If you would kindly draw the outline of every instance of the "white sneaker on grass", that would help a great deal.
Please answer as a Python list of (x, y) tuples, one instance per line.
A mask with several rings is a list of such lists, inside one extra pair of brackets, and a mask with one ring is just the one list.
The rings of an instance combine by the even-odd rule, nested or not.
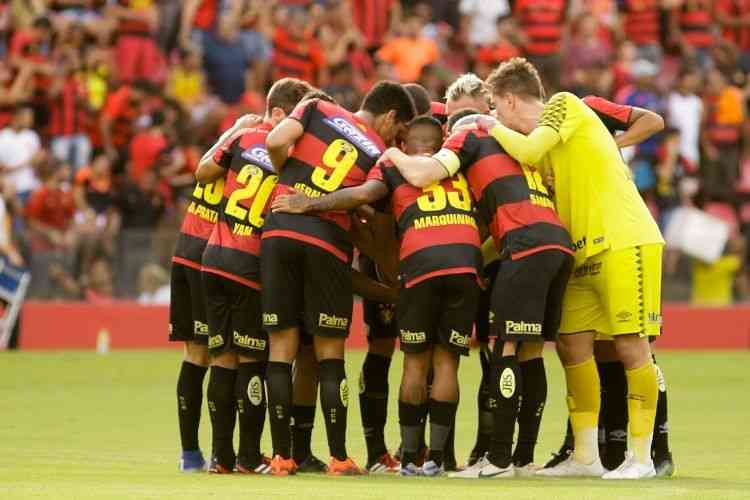
[(584, 464), (575, 460), (571, 454), (567, 459), (555, 466), (550, 468), (545, 468), (537, 471), (534, 476), (545, 477), (602, 477), (606, 471), (602, 465), (601, 461), (598, 457), (592, 464)]
[(527, 478), (535, 476), (536, 472), (544, 468), (538, 464), (530, 463), (523, 466), (515, 466), (514, 464), (514, 469), (516, 477)]
[(429, 460), (424, 463), (421, 470), (421, 475), (428, 477), (434, 477), (439, 476), (444, 474), (444, 470), (442, 465), (438, 466), (436, 462)]
[(481, 458), (473, 465), (462, 471), (453, 473), (449, 475), (449, 478), (460, 479), (491, 479), (510, 478), (514, 477), (514, 468), (511, 463), (508, 467), (502, 468), (498, 467), (491, 463), (487, 457), (487, 454)]
[(641, 479), (652, 478), (656, 476), (656, 473), (653, 461), (650, 456), (647, 463), (638, 462), (635, 457), (631, 452), (627, 452), (626, 455), (625, 460), (618, 468), (603, 475), (603, 479), (615, 480), (630, 479)]

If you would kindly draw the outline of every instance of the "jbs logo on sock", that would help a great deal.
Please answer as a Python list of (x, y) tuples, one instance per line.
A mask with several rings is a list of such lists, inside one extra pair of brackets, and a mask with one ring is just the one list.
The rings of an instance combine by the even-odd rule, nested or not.
[(222, 346), (224, 344), (224, 340), (221, 335), (214, 335), (209, 337), (208, 342), (208, 347), (210, 348), (214, 348)]
[(261, 404), (263, 396), (263, 385), (261, 380), (259, 376), (255, 374), (250, 380), (248, 384), (247, 391), (248, 398), (253, 406), (258, 406)]
[(249, 349), (262, 351), (266, 349), (267, 343), (266, 339), (260, 339), (252, 337), (248, 335), (243, 335), (236, 331), (233, 331), (233, 343), (238, 346), (244, 347)]
[(494, 324), (495, 315), (494, 312), (490, 311), (489, 312), (488, 317), (488, 321), (490, 325)]
[(468, 336), (464, 335), (459, 332), (455, 330), (451, 330), (451, 335), (449, 339), (449, 343), (456, 345), (460, 347), (468, 347), (470, 340)]
[(319, 313), (319, 326), (330, 328), (345, 330), (348, 328), (349, 321), (348, 318), (338, 317), (334, 315), (330, 315), (323, 313)]
[(349, 398), (349, 390), (348, 386), (347, 381), (346, 379), (342, 379), (339, 390), (340, 390), (340, 395), (341, 401), (343, 406), (346, 407), (348, 406)]
[(263, 322), (264, 326), (274, 326), (278, 325), (278, 315), (274, 313), (263, 313)]
[(522, 321), (518, 322), (510, 320), (506, 320), (505, 325), (505, 330), (506, 334), (542, 334), (542, 323), (529, 323)]
[(198, 321), (194, 321), (194, 334), (197, 335), (208, 335), (208, 325), (205, 323)]
[(502, 396), (507, 399), (512, 397), (515, 392), (516, 386), (516, 382), (515, 375), (512, 369), (508, 367), (506, 367), (501, 374), (499, 381), (499, 389)]
[(414, 332), (406, 330), (400, 329), (400, 339), (402, 343), (421, 343), (426, 341), (426, 332)]

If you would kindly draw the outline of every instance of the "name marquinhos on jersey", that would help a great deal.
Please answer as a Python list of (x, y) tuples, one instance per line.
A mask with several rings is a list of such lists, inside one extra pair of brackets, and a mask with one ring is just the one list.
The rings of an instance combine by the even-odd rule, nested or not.
[(323, 122), (336, 130), (365, 152), (369, 157), (376, 158), (381, 155), (381, 151), (376, 144), (367, 137), (359, 128), (342, 117), (324, 118)]
[(261, 145), (256, 145), (246, 149), (241, 153), (241, 157), (259, 166), (268, 171), (274, 171), (271, 161), (266, 148)]
[(192, 201), (188, 208), (188, 213), (195, 215), (200, 218), (209, 222), (213, 224), (217, 223), (218, 219), (218, 212), (201, 205)]
[(457, 225), (468, 225), (476, 229), (476, 222), (473, 216), (464, 214), (443, 214), (441, 215), (433, 215), (420, 217), (414, 220), (414, 229), (420, 229), (440, 226)]

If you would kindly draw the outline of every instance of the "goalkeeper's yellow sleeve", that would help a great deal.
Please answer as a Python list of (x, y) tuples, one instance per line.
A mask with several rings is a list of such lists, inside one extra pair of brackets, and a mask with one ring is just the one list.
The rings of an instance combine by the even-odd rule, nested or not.
[(507, 127), (501, 124), (496, 124), (489, 132), (492, 137), (501, 145), (506, 152), (522, 164), (534, 166), (538, 165), (541, 160), (561, 139), (560, 135), (553, 128), (546, 126), (541, 126), (534, 129), (530, 135), (526, 136)]

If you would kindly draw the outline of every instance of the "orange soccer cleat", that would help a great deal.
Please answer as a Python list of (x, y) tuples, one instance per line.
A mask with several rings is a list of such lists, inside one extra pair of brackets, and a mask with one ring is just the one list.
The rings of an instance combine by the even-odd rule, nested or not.
[(267, 468), (264, 474), (283, 477), (295, 474), (297, 469), (297, 464), (292, 458), (286, 459), (277, 454), (270, 462), (270, 467)]
[(351, 458), (347, 458), (344, 460), (339, 460), (332, 457), (327, 469), (327, 474), (335, 476), (349, 476), (362, 475), (366, 474), (366, 471), (359, 467)]

